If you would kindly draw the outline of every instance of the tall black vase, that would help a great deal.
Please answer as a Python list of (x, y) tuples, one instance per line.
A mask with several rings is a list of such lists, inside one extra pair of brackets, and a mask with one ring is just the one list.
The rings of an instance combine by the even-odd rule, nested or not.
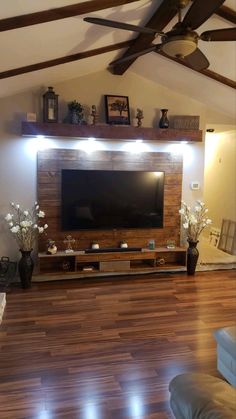
[(20, 249), (20, 251), (22, 255), (21, 259), (19, 260), (18, 267), (22, 288), (26, 289), (31, 287), (31, 282), (34, 265), (34, 264), (33, 260), (31, 256), (31, 251), (33, 250), (27, 251), (25, 251)]
[(162, 114), (159, 122), (159, 128), (168, 128), (169, 126), (169, 121), (167, 115), (168, 109), (161, 109)]
[(195, 273), (197, 263), (199, 255), (199, 252), (197, 248), (198, 241), (194, 241), (188, 240), (189, 246), (187, 250), (187, 274), (190, 275), (194, 275)]

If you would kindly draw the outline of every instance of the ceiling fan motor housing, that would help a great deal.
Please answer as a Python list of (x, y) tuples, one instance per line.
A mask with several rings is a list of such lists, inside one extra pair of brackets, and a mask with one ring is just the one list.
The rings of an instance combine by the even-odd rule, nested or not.
[(162, 37), (162, 46), (161, 48), (164, 53), (172, 57), (181, 58), (187, 56), (191, 54), (196, 50), (198, 42), (198, 36), (196, 32), (192, 31), (188, 31), (183, 34), (174, 35), (166, 34)]

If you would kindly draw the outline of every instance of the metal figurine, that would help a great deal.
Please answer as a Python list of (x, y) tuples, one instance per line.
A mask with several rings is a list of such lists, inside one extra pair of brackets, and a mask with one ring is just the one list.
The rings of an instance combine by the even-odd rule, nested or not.
[(67, 245), (67, 247), (65, 251), (65, 253), (70, 253), (74, 252), (72, 245), (77, 241), (71, 237), (73, 236), (69, 235), (67, 236), (66, 237), (63, 242)]
[(143, 114), (143, 110), (142, 110), (138, 108), (137, 107), (137, 112), (136, 116), (137, 122), (137, 126), (140, 127), (142, 126), (142, 119), (144, 118)]
[(92, 105), (91, 110), (92, 121), (92, 125), (96, 125), (98, 118), (98, 114), (97, 112), (96, 105)]

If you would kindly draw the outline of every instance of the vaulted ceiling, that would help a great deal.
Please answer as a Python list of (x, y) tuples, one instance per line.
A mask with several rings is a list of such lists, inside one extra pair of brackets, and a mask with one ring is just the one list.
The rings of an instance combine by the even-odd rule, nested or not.
[[(119, 77), (125, 77), (126, 71), (132, 71), (142, 76), (203, 102), (221, 112), (234, 114), (235, 110), (236, 42), (199, 42), (199, 47), (211, 63), (208, 69), (197, 72), (175, 60), (156, 52), (151, 52), (141, 57), (108, 67), (110, 62), (123, 56), (138, 51), (151, 45), (160, 43), (160, 37), (156, 38), (152, 35), (140, 34), (136, 32), (95, 25), (84, 21), (84, 16), (104, 18), (135, 25), (152, 27), (165, 32), (171, 29), (177, 21), (176, 0), (89, 0), (85, 1), (69, 0), (12, 0), (1, 5), (0, 34), (0, 49), (1, 53), (0, 70), (0, 97), (13, 94), (29, 88), (55, 83), (107, 68)], [(226, 0), (207, 21), (196, 30), (200, 34), (207, 30), (236, 27), (235, 0)], [(188, 6), (183, 11), (184, 16)]]

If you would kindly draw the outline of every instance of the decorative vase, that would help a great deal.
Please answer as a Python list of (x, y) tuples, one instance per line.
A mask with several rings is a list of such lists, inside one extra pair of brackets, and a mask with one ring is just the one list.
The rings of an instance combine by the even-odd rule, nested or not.
[(169, 126), (169, 121), (167, 115), (168, 109), (161, 109), (162, 114), (159, 122), (159, 128), (168, 128)]
[(194, 241), (188, 240), (189, 246), (187, 250), (187, 274), (190, 275), (194, 275), (195, 273), (197, 263), (199, 255), (199, 252), (197, 248), (197, 245), (199, 241)]
[(75, 111), (71, 111), (70, 115), (70, 119), (72, 124), (79, 124), (79, 116), (77, 112)]
[(25, 251), (20, 249), (22, 256), (18, 264), (19, 275), (20, 277), (22, 288), (26, 289), (31, 287), (31, 282), (34, 265), (34, 264), (33, 260), (31, 256), (31, 251), (33, 250)]

